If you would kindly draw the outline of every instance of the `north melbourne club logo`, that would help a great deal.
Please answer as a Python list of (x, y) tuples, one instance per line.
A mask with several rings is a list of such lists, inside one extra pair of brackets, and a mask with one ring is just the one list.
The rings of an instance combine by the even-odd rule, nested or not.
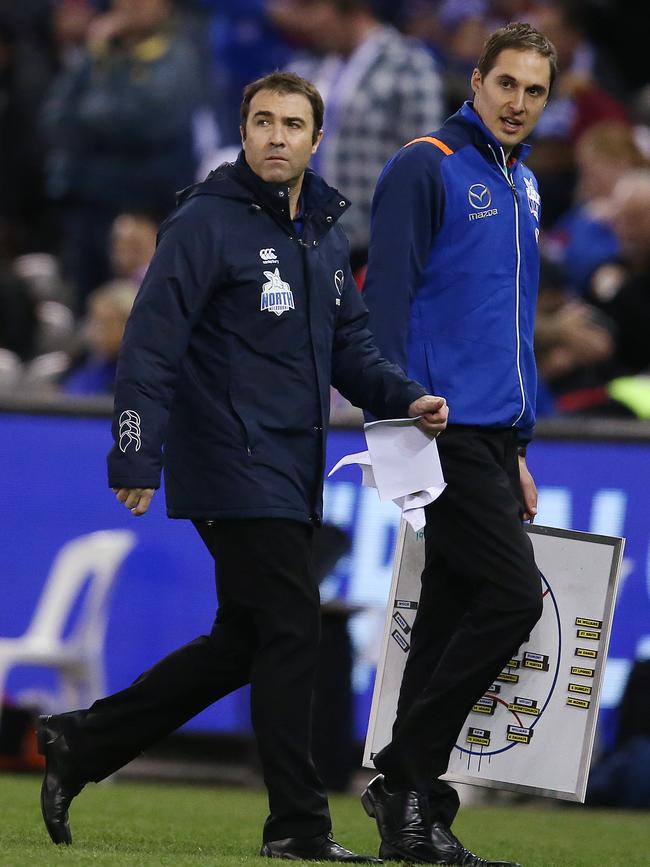
[(293, 294), (289, 284), (282, 280), (277, 267), (274, 272), (268, 271), (264, 271), (264, 275), (268, 280), (262, 287), (260, 311), (267, 310), (279, 316), (288, 310), (295, 309)]
[(271, 264), (278, 264), (279, 262), (276, 252), (274, 248), (264, 248), (259, 251), (260, 258), (261, 258), (263, 262)]
[(533, 181), (531, 178), (524, 177), (529, 206), (531, 212), (539, 223), (539, 212), (541, 203), (541, 199)]
[(139, 414), (132, 410), (124, 410), (119, 417), (119, 448), (125, 454), (130, 445), (134, 444), (136, 453), (141, 448), (141, 422)]

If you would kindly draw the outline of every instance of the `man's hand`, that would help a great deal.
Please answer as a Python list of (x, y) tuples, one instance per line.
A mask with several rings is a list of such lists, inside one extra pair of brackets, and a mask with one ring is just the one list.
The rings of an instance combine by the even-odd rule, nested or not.
[(408, 412), (409, 417), (419, 417), (418, 426), (423, 430), (431, 435), (436, 436), (447, 427), (448, 409), (445, 399), (441, 397), (430, 395), (424, 395), (410, 404)]
[(118, 501), (122, 503), (136, 516), (140, 516), (145, 514), (155, 493), (155, 489), (149, 488), (112, 488)]
[(537, 502), (538, 498), (537, 489), (533, 478), (527, 467), (525, 456), (519, 454), (519, 464), (520, 482), (524, 509), (523, 512), (523, 519), (532, 522), (537, 513)]

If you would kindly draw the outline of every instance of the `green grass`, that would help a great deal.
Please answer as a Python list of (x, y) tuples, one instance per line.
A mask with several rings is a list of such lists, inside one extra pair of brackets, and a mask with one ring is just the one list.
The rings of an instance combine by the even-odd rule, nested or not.
[[(184, 867), (188, 865), (262, 865), (257, 855), (266, 808), (264, 792), (235, 789), (125, 783), (89, 785), (72, 804), (71, 823), (75, 842), (72, 847), (56, 847), (50, 843), (40, 817), (39, 802), (40, 778), (0, 774), (0, 866), (5, 867), (55, 867), (67, 865), (119, 865)], [(647, 867), (650, 863), (650, 813), (588, 810), (578, 807), (561, 807), (551, 805), (470, 807), (462, 810), (453, 829), (467, 846), (485, 857), (514, 857), (525, 867)], [(336, 837), (341, 842), (360, 851), (376, 853), (378, 839), (374, 823), (365, 816), (356, 796), (333, 796), (331, 802)]]

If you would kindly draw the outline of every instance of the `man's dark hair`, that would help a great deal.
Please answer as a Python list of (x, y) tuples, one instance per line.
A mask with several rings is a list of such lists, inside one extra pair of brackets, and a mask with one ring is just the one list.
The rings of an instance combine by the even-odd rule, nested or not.
[(261, 90), (266, 90), (282, 94), (301, 94), (309, 100), (312, 109), (314, 124), (312, 139), (313, 143), (317, 141), (318, 134), (322, 128), (324, 115), (324, 105), (322, 97), (316, 87), (309, 81), (291, 72), (276, 71), (253, 82), (246, 86), (243, 93), (243, 98), (240, 109), (240, 120), (242, 129), (245, 130), (250, 108), (250, 104), (254, 96)]
[(549, 93), (552, 88), (557, 72), (557, 55), (554, 45), (543, 34), (527, 23), (513, 22), (493, 32), (487, 40), (484, 46), (483, 51), (477, 63), (477, 67), (483, 78), (487, 76), (496, 63), (497, 59), (501, 52), (507, 49), (513, 49), (522, 51), (531, 50), (548, 59), (550, 67), (550, 80)]

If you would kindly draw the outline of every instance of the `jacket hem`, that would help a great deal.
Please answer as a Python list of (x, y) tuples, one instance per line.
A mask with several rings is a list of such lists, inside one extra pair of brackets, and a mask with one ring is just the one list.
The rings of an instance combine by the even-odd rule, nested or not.
[[(222, 509), (194, 509), (172, 508), (167, 507), (167, 516), (171, 519), (206, 520), (235, 519), (276, 518), (282, 518), (294, 520), (310, 524), (314, 522), (308, 514), (302, 511), (272, 507), (266, 509), (260, 508)], [(319, 520), (321, 516), (314, 516)]]

